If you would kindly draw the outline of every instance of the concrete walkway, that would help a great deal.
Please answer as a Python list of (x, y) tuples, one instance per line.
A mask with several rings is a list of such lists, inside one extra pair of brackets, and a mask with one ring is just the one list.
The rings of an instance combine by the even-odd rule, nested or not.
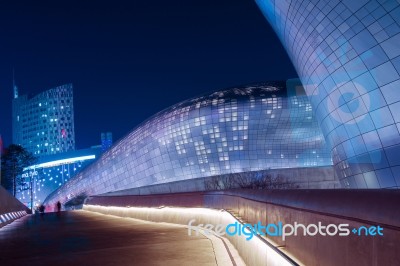
[(187, 229), (169, 224), (159, 224), (125, 218), (121, 218), (82, 211), (72, 211), (70, 212), (52, 213), (41, 215), (32, 215), (24, 217), (0, 229), (0, 265), (72, 265), (76, 266), (81, 265), (216, 265), (216, 259), (211, 241), (203, 236), (188, 236)]

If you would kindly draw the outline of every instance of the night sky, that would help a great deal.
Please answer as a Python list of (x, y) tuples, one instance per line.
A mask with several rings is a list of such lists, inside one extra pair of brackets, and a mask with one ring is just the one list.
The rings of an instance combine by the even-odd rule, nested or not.
[(165, 108), (186, 99), (214, 90), (261, 81), (284, 80), (298, 76), (277, 37), (252, 0), (198, 0), (110, 1), (8, 1), (0, 5), (0, 133), (6, 146), (11, 143), (12, 68), (15, 68), (15, 78), (20, 94), (34, 94), (67, 83), (74, 83), (74, 97), (76, 144), (78, 149), (100, 144), (100, 132), (109, 131), (113, 132), (114, 141), (122, 137), (148, 117)]

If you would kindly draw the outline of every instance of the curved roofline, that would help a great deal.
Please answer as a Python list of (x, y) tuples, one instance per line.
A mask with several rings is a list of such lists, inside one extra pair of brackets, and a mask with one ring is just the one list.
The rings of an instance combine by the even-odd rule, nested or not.
[[(194, 99), (207, 97), (219, 92), (230, 91), (236, 89), (244, 89), (249, 88), (255, 86), (276, 86), (281, 85), (282, 91), (278, 94), (282, 95), (283, 90), (286, 96), (287, 95), (286, 86), (286, 81), (265, 81), (263, 82), (255, 82), (248, 84), (244, 84), (237, 86), (228, 87), (220, 90), (211, 90), (209, 91), (179, 102), (163, 109), (157, 112), (133, 127), (130, 131), (114, 142), (112, 146), (108, 151), (114, 146), (116, 146), (137, 128), (151, 120), (155, 117), (164, 113), (174, 108), (178, 107), (184, 107), (189, 106), (183, 104), (188, 103)], [(100, 158), (107, 153), (107, 151), (101, 155)]]
[(52, 87), (43, 91), (39, 92), (35, 94), (24, 94), (19, 96), (26, 96), (26, 97), (28, 101), (32, 100), (36, 98), (40, 98), (44, 94), (49, 92), (53, 90), (56, 90), (62, 88), (66, 86), (68, 86), (68, 89), (71, 89), (72, 93), (73, 91), (73, 83), (71, 82), (63, 84), (53, 87)]

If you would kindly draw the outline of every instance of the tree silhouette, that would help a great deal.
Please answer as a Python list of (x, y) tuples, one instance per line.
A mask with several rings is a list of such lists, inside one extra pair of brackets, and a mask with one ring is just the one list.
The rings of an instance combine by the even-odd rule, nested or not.
[(1, 158), (1, 167), (2, 177), (1, 182), (4, 187), (12, 193), (15, 197), (18, 186), (25, 184), (24, 182), (24, 178), (22, 178), (23, 169), (36, 163), (37, 159), (34, 155), (21, 146), (15, 144), (11, 144), (5, 151), (4, 155)]

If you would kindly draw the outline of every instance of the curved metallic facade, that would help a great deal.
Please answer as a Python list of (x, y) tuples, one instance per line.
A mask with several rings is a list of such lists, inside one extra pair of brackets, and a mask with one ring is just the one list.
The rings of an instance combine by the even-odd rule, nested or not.
[(106, 152), (101, 158), (64, 185), (50, 197), (65, 200), (83, 194), (92, 195), (132, 188), (183, 180), (233, 173), (255, 171), (280, 168), (305, 167), (332, 165), (330, 153), (325, 144), (325, 140), (315, 119), (307, 96), (295, 94), (288, 96), (285, 83), (272, 83), (241, 87), (218, 92), (185, 101), (171, 107), (157, 114), (140, 125)]
[(400, 188), (400, 75), (400, 5), (398, 1), (350, 0), (308, 0), (304, 1), (280, 0), (255, 0), (276, 32), (287, 51), (305, 87), (327, 141), (332, 148), (333, 161), (342, 186), (354, 188)]

